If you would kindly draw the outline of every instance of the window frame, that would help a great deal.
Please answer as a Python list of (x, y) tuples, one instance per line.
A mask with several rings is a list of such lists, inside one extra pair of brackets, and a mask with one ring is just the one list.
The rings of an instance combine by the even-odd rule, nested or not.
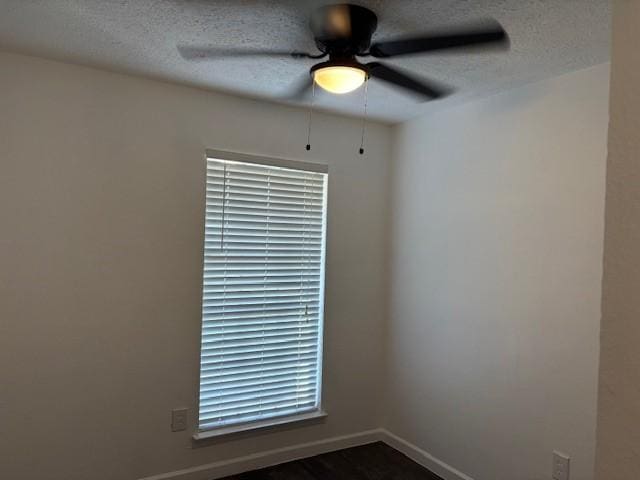
[[(200, 291), (201, 308), (200, 321), (200, 346), (198, 352), (198, 372), (197, 419), (193, 440), (203, 440), (243, 432), (307, 421), (317, 420), (325, 418), (327, 414), (323, 407), (322, 398), (324, 355), (324, 317), (326, 297), (325, 289), (326, 264), (328, 225), (327, 219), (328, 213), (328, 164), (307, 162), (295, 160), (268, 157), (221, 150), (206, 149), (204, 159), (205, 172), (208, 159), (246, 163), (318, 173), (326, 175), (323, 194), (323, 204), (321, 258), (319, 279), (320, 289), (318, 337), (318, 361), (316, 385), (317, 397), (317, 405), (313, 410), (304, 412), (223, 426), (200, 429), (200, 391), (202, 331), (204, 318), (202, 313), (204, 274), (204, 248), (206, 236), (206, 202), (203, 202), (204, 211), (201, 217), (203, 221), (201, 244), (202, 248), (200, 261), (202, 265)], [(207, 183), (205, 173), (204, 178), (204, 193), (206, 197)]]

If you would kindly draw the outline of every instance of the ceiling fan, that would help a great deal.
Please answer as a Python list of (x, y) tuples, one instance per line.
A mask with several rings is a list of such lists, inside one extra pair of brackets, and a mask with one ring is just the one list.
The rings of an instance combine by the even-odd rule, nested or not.
[(466, 48), (498, 48), (507, 49), (509, 45), (508, 35), (497, 21), (489, 21), (477, 26), (454, 30), (447, 33), (425, 34), (392, 40), (371, 42), (377, 26), (377, 15), (365, 7), (349, 4), (333, 4), (318, 8), (311, 16), (310, 27), (319, 53), (257, 49), (225, 49), (204, 47), (178, 46), (179, 53), (187, 60), (203, 60), (223, 57), (246, 56), (280, 57), (289, 56), (295, 59), (328, 59), (312, 66), (309, 73), (292, 93), (291, 98), (300, 98), (312, 89), (315, 83), (326, 91), (337, 94), (348, 93), (358, 88), (370, 78), (378, 79), (428, 100), (443, 97), (452, 90), (436, 82), (418, 78), (397, 68), (377, 61), (361, 63), (358, 57), (391, 58), (406, 55), (427, 53)]

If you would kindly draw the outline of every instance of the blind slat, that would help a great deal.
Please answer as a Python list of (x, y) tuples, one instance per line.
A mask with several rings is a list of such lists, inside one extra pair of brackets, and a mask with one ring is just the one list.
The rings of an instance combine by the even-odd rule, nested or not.
[[(224, 325), (226, 328), (243, 327), (250, 328), (253, 326), (261, 326), (266, 329), (270, 326), (286, 328), (290, 325), (301, 323), (301, 313), (298, 314), (285, 316), (278, 315), (272, 316), (249, 316), (247, 315), (239, 317), (235, 315), (231, 316), (223, 316), (217, 319), (210, 319), (203, 323), (203, 331), (213, 328), (219, 328)], [(306, 321), (317, 319), (318, 317), (317, 313), (305, 312), (304, 319)]]
[(305, 350), (297, 346), (287, 349), (278, 349), (272, 351), (234, 354), (227, 353), (223, 355), (217, 354), (203, 355), (201, 359), (201, 368), (215, 368), (228, 365), (233, 366), (241, 362), (247, 362), (256, 361), (262, 359), (272, 359), (288, 357), (296, 355), (304, 356), (317, 353), (313, 345)]
[(270, 418), (298, 413), (314, 409), (316, 406), (315, 398), (305, 400), (301, 399), (296, 399), (297, 401), (263, 403), (257, 402), (255, 407), (233, 409), (222, 412), (212, 412), (208, 410), (201, 411), (201, 417), (202, 421), (201, 426), (205, 425), (209, 428), (218, 426), (249, 422), (259, 419)]
[(287, 400), (293, 398), (300, 399), (304, 397), (312, 397), (315, 393), (315, 388), (310, 386), (301, 386), (293, 382), (279, 386), (269, 387), (264, 386), (259, 389), (250, 389), (240, 390), (221, 395), (216, 395), (215, 399), (217, 404), (221, 406), (237, 406), (242, 404), (249, 405), (253, 404), (256, 400), (263, 402), (270, 400), (287, 398)]
[(203, 406), (200, 411), (203, 413), (229, 415), (227, 414), (256, 412), (265, 407), (277, 408), (294, 405), (299, 402), (307, 402), (312, 400), (315, 392), (311, 393), (305, 392), (299, 395), (294, 394), (284, 395), (279, 398), (263, 398), (259, 396), (249, 401), (243, 401), (232, 404), (223, 404), (219, 407), (208, 408), (207, 406)]
[[(265, 305), (263, 309), (258, 306), (252, 308), (238, 307), (230, 308), (226, 310), (220, 307), (208, 307), (209, 313), (203, 320), (203, 327), (213, 327), (225, 325), (244, 324), (244, 322), (249, 322), (249, 324), (272, 324), (281, 322), (286, 323), (290, 323), (291, 321), (310, 320), (319, 316), (319, 309), (316, 307), (305, 310), (299, 306), (284, 308), (271, 308), (275, 305)], [(274, 307), (281, 307), (279, 304)]]
[(245, 372), (247, 373), (263, 371), (287, 371), (297, 366), (305, 368), (316, 365), (316, 359), (309, 356), (304, 360), (297, 356), (296, 357), (278, 361), (245, 363), (239, 364), (233, 366), (223, 365), (214, 368), (204, 369), (203, 367), (202, 378), (205, 381), (210, 378), (221, 378), (227, 375), (233, 375), (239, 372)]

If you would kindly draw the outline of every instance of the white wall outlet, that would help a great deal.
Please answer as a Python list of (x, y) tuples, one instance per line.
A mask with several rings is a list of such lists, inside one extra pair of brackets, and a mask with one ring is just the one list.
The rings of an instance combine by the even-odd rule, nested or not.
[(553, 459), (552, 478), (555, 480), (569, 480), (570, 457), (567, 455), (557, 451), (553, 451)]
[(171, 419), (171, 430), (174, 432), (187, 430), (187, 424), (188, 408), (181, 408), (179, 409), (173, 409)]

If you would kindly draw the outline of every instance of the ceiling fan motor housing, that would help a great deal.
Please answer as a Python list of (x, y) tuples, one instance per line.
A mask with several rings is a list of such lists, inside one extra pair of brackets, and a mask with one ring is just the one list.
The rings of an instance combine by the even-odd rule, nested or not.
[(372, 36), (377, 27), (377, 17), (374, 12), (362, 6), (347, 4), (339, 4), (337, 5), (327, 5), (316, 10), (311, 20), (311, 27), (317, 47), (320, 51), (329, 55), (330, 59), (341, 60), (351, 59), (356, 55), (366, 54), (370, 46)]

